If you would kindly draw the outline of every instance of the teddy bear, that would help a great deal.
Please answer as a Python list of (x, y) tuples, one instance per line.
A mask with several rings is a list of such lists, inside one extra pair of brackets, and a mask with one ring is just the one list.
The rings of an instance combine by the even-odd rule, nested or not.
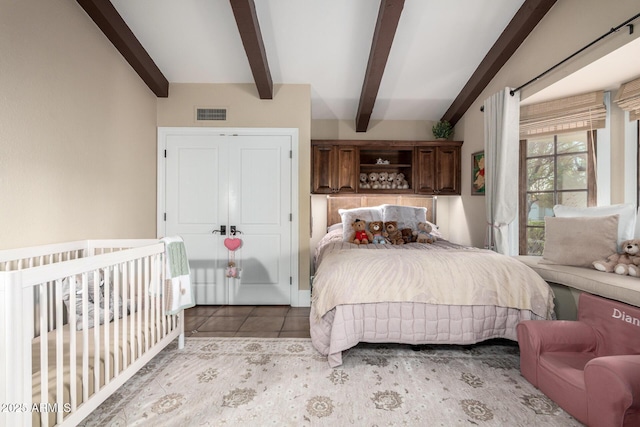
[(383, 189), (387, 189), (391, 187), (389, 186), (388, 185), (388, 172), (386, 172), (382, 171), (384, 172), (379, 172), (379, 176), (378, 179), (380, 184), (380, 188)]
[(369, 229), (373, 236), (372, 243), (377, 244), (386, 244), (386, 241), (383, 235), (384, 230), (382, 221), (373, 221), (369, 223)]
[(368, 181), (368, 175), (365, 173), (360, 173), (360, 185), (359, 183), (360, 188), (366, 189), (370, 188), (370, 185)]
[(379, 174), (376, 172), (370, 172), (368, 176), (369, 181), (370, 185), (370, 188), (375, 189), (379, 189), (380, 187), (379, 178)]
[(595, 269), (605, 272), (613, 272), (622, 275), (640, 276), (640, 268), (638, 267), (640, 264), (640, 239), (625, 240), (621, 245), (622, 249), (622, 252), (615, 253), (604, 260), (597, 260), (592, 263)]
[(356, 244), (367, 244), (373, 240), (373, 235), (366, 228), (366, 223), (364, 220), (356, 219), (352, 224), (353, 232), (349, 241)]
[(397, 221), (389, 221), (384, 223), (384, 227), (385, 231), (383, 232), (383, 236), (392, 244), (396, 245), (400, 245), (405, 243), (400, 230), (399, 230), (397, 225)]
[(417, 243), (433, 243), (436, 241), (436, 237), (431, 234), (432, 226), (428, 223), (422, 222), (418, 222), (418, 231), (413, 231), (414, 237), (415, 235)]
[(403, 228), (399, 231), (401, 231), (402, 236), (405, 243), (410, 243), (414, 241), (413, 230), (410, 228)]
[(395, 181), (397, 190), (398, 189), (408, 189), (409, 187), (407, 180), (405, 179), (405, 175), (402, 173), (398, 173), (396, 176)]
[(387, 187), (393, 189), (397, 188), (396, 179), (397, 173), (393, 172), (390, 172), (388, 176), (388, 183), (389, 187)]

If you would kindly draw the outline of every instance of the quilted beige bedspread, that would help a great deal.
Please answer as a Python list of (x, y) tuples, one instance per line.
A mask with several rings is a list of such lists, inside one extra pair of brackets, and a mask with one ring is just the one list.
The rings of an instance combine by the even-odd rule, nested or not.
[(317, 255), (317, 268), (313, 283), (313, 302), (317, 316), (321, 317), (338, 305), (386, 302), (413, 302), (462, 306), (483, 305), (529, 310), (541, 318), (552, 318), (553, 306), (553, 294), (547, 283), (529, 267), (514, 259), (488, 250), (460, 246), (441, 240), (435, 244), (379, 245), (352, 245), (330, 237)]

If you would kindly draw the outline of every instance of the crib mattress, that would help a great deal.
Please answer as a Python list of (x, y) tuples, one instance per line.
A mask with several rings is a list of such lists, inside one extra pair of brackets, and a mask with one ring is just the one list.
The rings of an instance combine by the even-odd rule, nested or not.
[[(107, 358), (109, 367), (109, 381), (115, 377), (115, 365), (117, 356), (119, 374), (162, 338), (158, 333), (155, 323), (149, 322), (145, 328), (144, 323), (145, 309), (127, 316), (127, 339), (123, 346), (123, 339), (124, 319), (118, 319), (118, 346), (115, 345), (116, 322), (112, 322), (98, 326), (99, 338), (98, 379), (100, 388), (105, 385), (105, 369)], [(82, 382), (84, 345), (83, 346), (84, 331), (78, 331), (66, 325), (63, 328), (63, 366), (62, 373), (58, 372), (56, 363), (57, 347), (56, 343), (57, 335), (57, 330), (50, 331), (46, 336), (48, 344), (48, 398), (45, 403), (52, 404), (57, 402), (56, 382), (59, 375), (63, 375), (63, 400), (65, 404), (70, 403), (71, 389), (71, 336), (74, 335), (76, 340), (76, 372), (75, 376), (76, 390), (76, 403), (79, 407), (83, 402), (83, 380)], [(32, 398), (34, 403), (39, 403), (43, 400), (41, 394), (42, 388), (41, 361), (40, 349), (42, 337), (38, 337), (32, 341), (32, 383), (33, 391)], [(94, 339), (95, 329), (87, 329), (88, 345), (88, 396), (94, 395), (96, 389), (94, 368), (96, 361), (95, 355), (97, 347)], [(132, 335), (130, 328), (132, 317), (142, 320), (140, 332), (136, 324)], [(105, 356), (105, 336), (107, 328), (109, 332), (109, 354)], [(40, 414), (34, 411), (33, 418), (33, 426), (40, 425)], [(49, 425), (55, 425), (55, 414), (51, 413), (49, 417)], [(125, 353), (127, 362), (125, 366)]]

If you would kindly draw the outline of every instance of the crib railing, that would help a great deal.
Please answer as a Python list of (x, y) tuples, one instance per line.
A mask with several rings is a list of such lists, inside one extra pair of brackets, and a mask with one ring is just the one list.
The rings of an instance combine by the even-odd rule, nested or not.
[(0, 343), (3, 347), (0, 353), (0, 402), (6, 405), (0, 419), (2, 425), (72, 425), (78, 423), (167, 344), (179, 335), (183, 346), (183, 316), (165, 315), (165, 296), (162, 292), (164, 277), (164, 244), (156, 240), (117, 240), (76, 242), (15, 251), (0, 251)]

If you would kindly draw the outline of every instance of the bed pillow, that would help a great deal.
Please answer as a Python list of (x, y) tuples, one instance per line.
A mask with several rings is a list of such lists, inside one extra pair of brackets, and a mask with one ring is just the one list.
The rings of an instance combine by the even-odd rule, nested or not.
[(339, 213), (341, 217), (343, 229), (343, 241), (348, 241), (352, 233), (352, 224), (357, 219), (363, 220), (369, 223), (373, 221), (383, 221), (383, 214), (380, 206), (373, 207), (368, 207), (349, 209), (339, 209)]
[(619, 215), (619, 220), (617, 234), (617, 249), (619, 250), (623, 241), (632, 239), (634, 238), (636, 218), (636, 211), (634, 205), (630, 204), (618, 204), (617, 205), (590, 207), (574, 207), (563, 205), (555, 205), (553, 209), (555, 217), (587, 217), (598, 216)]
[[(391, 221), (398, 221), (398, 229), (408, 228), (417, 231), (419, 222), (427, 222), (426, 216), (427, 212), (427, 207), (421, 207), (407, 206), (386, 204), (380, 206), (382, 209), (382, 217), (384, 222)], [(432, 225), (434, 230), (437, 228)]]
[(617, 242), (619, 214), (606, 216), (594, 217), (545, 217), (545, 244), (541, 264), (558, 264), (591, 268), (594, 261), (604, 259), (617, 252)]

